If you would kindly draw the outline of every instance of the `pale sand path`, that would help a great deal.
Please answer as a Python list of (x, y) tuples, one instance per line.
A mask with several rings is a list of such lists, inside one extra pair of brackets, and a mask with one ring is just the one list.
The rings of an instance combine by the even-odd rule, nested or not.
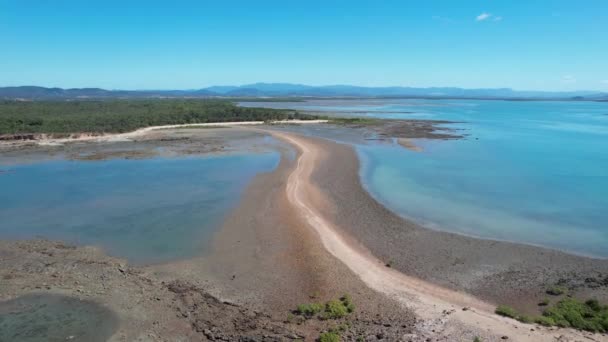
[[(469, 295), (448, 289), (411, 277), (387, 267), (363, 247), (347, 240), (331, 222), (323, 217), (316, 208), (318, 204), (323, 202), (319, 191), (311, 181), (312, 172), (320, 155), (324, 152), (309, 139), (283, 132), (269, 131), (272, 135), (291, 144), (300, 151), (296, 167), (288, 179), (287, 188), (287, 197), (290, 202), (317, 233), (326, 249), (362, 279), (369, 287), (390, 297), (413, 309), (425, 322), (418, 328), (426, 330), (433, 330), (440, 335), (458, 337), (464, 331), (477, 333), (486, 340), (500, 340), (502, 336), (508, 336), (510, 340), (535, 342), (548, 341), (606, 341), (605, 337), (598, 334), (594, 335), (567, 329), (551, 329), (520, 323), (514, 320), (501, 317), (493, 313), (494, 305), (484, 302)], [(463, 306), (470, 309), (462, 310)]]

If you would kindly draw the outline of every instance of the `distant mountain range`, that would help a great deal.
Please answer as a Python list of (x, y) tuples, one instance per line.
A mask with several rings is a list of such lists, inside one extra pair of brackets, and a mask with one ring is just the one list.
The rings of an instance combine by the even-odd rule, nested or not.
[(317, 86), (283, 83), (256, 83), (239, 86), (214, 86), (202, 89), (188, 90), (109, 90), (97, 88), (75, 88), (69, 89), (32, 86), (0, 87), (0, 99), (11, 99), (34, 100), (128, 98), (160, 98), (164, 97), (199, 98), (227, 97), (231, 98), (240, 97), (317, 97), (321, 98), (344, 97), (356, 97), (449, 98), (509, 99), (517, 100), (552, 99), (585, 100), (608, 101), (608, 93), (593, 91), (558, 92), (536, 91), (520, 91), (506, 88), (469, 89), (450, 87), (435, 87), (425, 88), (403, 87), (367, 87), (344, 85)]

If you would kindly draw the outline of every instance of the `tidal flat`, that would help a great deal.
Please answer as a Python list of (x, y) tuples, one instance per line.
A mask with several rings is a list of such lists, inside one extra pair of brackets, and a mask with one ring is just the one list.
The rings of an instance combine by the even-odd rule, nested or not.
[[(572, 296), (606, 298), (602, 275), (607, 274), (605, 262), (534, 247), (478, 239), (430, 230), (391, 212), (366, 191), (360, 177), (360, 157), (353, 143), (404, 149), (397, 139), (416, 139), (421, 136), (448, 144), (465, 137), (462, 131), (445, 127), (449, 122), (408, 121), (372, 127), (365, 125), (275, 125), (246, 128), (183, 129), (154, 131), (133, 141), (106, 143), (72, 143), (59, 146), (24, 146), (3, 152), (2, 177), (19, 174), (19, 165), (35, 166), (42, 159), (49, 163), (85, 163), (113, 167), (119, 163), (136, 163), (138, 171), (120, 189), (142, 183), (136, 192), (158, 192), (153, 183), (171, 183), (170, 177), (179, 167), (160, 168), (155, 162), (184, 162), (217, 183), (256, 170), (247, 179), (234, 201), (202, 239), (208, 245), (191, 247), (198, 252), (163, 258), (156, 250), (125, 248), (129, 253), (162, 258), (142, 260), (103, 247), (76, 247), (56, 242), (19, 239), (17, 243), (6, 240), (0, 245), (0, 257), (8, 262), (2, 272), (2, 298), (14, 298), (31, 292), (58, 293), (101, 303), (113, 310), (123, 323), (110, 340), (145, 338), (199, 340), (254, 338), (265, 340), (303, 339), (313, 341), (322, 333), (344, 324), (340, 333), (345, 340), (376, 339), (424, 341), (428, 338), (470, 340), (477, 336), (489, 341), (508, 336), (515, 340), (543, 341), (560, 335), (579, 336), (586, 333), (537, 327), (532, 332), (524, 325), (491, 315), (492, 331), (470, 321), (493, 305), (510, 304), (530, 313), (538, 309), (534, 300), (564, 278)], [(303, 202), (326, 220), (349, 245), (376, 263), (374, 268), (415, 277), (440, 289), (430, 307), (412, 305), (418, 293), (404, 293), (405, 303), (371, 286), (326, 247), (287, 191), (297, 178), (306, 184)], [(309, 319), (294, 312), (300, 303), (327, 303), (348, 293), (357, 307), (352, 315), (336, 321)], [(211, 222), (208, 215), (197, 217), (200, 207), (181, 212), (166, 221), (155, 215), (167, 213), (162, 206), (132, 220), (129, 226), (114, 232), (120, 242), (120, 233), (156, 226), (179, 228), (185, 216), (194, 216), (199, 224)], [(260, 169), (244, 167), (243, 161), (213, 173), (213, 166), (199, 161), (207, 156), (221, 158), (240, 157), (244, 152), (264, 156)], [(126, 238), (127, 246), (144, 246), (147, 239), (167, 245), (185, 234), (167, 230), (161, 238), (145, 231)], [(174, 176), (189, 186), (175, 187), (177, 191), (167, 198), (191, 200), (187, 193), (205, 186), (194, 182), (197, 172)], [(300, 161), (306, 151), (276, 133), (303, 140), (322, 151), (314, 163)], [(481, 298), (485, 303), (458, 301), (460, 292)], [(142, 203), (155, 198), (150, 195), (124, 201), (128, 204)], [(312, 168), (309, 176), (293, 176), (302, 165)], [(224, 186), (197, 195), (204, 197), (225, 192)], [(147, 179), (139, 171), (153, 168), (155, 176)], [(190, 235), (177, 244), (197, 242)], [(94, 180), (103, 179), (110, 171), (100, 172)], [(210, 205), (223, 205), (220, 200), (212, 200)]]

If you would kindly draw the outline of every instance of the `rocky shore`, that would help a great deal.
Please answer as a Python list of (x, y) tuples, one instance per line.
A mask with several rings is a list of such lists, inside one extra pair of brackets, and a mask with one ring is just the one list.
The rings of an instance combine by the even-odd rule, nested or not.
[[(35, 294), (39, 296), (59, 296), (90, 302), (111, 311), (117, 318), (107, 337), (109, 341), (275, 341), (314, 340), (321, 332), (340, 326), (345, 340), (355, 340), (359, 337), (369, 340), (376, 340), (380, 337), (387, 340), (403, 340), (404, 336), (411, 336), (415, 321), (398, 315), (383, 315), (367, 313), (364, 306), (350, 317), (338, 320), (306, 319), (288, 310), (280, 313), (265, 312), (210, 294), (216, 291), (209, 282), (175, 278), (168, 282), (158, 277), (149, 269), (130, 266), (123, 260), (107, 256), (97, 248), (71, 246), (58, 242), (42, 240), (13, 242), (0, 241), (0, 261), (3, 266), (0, 270), (0, 326), (2, 330), (0, 337), (15, 341), (29, 341), (26, 333), (12, 335), (15, 326), (10, 323), (11, 316), (17, 313), (6, 310), (5, 303), (21, 296)], [(90, 336), (90, 331), (67, 331), (61, 340), (84, 341), (83, 336)], [(43, 322), (31, 322), (27, 324), (37, 324), (52, 333), (53, 327), (46, 327)], [(31, 311), (44, 311), (44, 305), (33, 305)], [(63, 318), (63, 323), (70, 325), (77, 317)]]

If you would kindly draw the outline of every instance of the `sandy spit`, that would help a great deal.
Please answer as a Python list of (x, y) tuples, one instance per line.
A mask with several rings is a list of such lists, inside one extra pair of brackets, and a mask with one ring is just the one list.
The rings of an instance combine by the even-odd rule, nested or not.
[[(287, 187), (287, 196), (290, 203), (299, 210), (300, 214), (317, 233), (324, 247), (335, 257), (341, 261), (369, 287), (388, 296), (412, 309), (425, 320), (425, 327), (446, 336), (461, 336), (462, 330), (478, 332), (486, 340), (500, 340), (505, 336), (516, 341), (573, 341), (586, 339), (599, 341), (606, 338), (602, 336), (592, 336), (588, 334), (570, 330), (553, 330), (524, 324), (493, 314), (494, 305), (483, 301), (467, 294), (439, 286), (404, 274), (388, 267), (362, 246), (344, 234), (342, 230), (321, 213), (319, 209), (327, 201), (321, 192), (310, 179), (322, 155), (326, 153), (314, 140), (293, 134), (280, 132), (271, 132), (274, 136), (283, 140), (296, 147), (300, 152), (295, 169), (289, 177)], [(447, 317), (445, 312), (451, 312)]]

